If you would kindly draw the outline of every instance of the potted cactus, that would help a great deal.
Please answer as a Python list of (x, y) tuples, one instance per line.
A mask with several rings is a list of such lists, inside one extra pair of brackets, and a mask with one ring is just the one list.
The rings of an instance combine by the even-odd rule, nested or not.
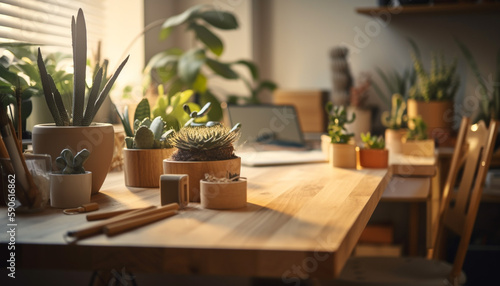
[(360, 163), (361, 167), (370, 168), (387, 168), (388, 164), (388, 160), (389, 152), (385, 147), (385, 142), (384, 137), (371, 135), (369, 131), (366, 133), (362, 133), (361, 137), (365, 147), (359, 150), (360, 159)]
[(190, 191), (189, 195), (190, 201), (200, 202), (200, 180), (204, 179), (206, 174), (218, 177), (223, 177), (228, 173), (239, 175), (241, 166), (241, 159), (234, 154), (234, 150), (233, 143), (239, 138), (240, 132), (240, 124), (237, 124), (231, 129), (216, 122), (209, 122), (204, 124), (196, 123), (196, 119), (205, 115), (210, 108), (210, 103), (207, 103), (200, 112), (190, 110), (186, 104), (186, 112), (190, 114), (191, 120), (186, 123), (185, 127), (176, 132), (170, 140), (171, 145), (177, 149), (170, 158), (163, 161), (164, 174), (188, 174)]
[(128, 58), (121, 63), (114, 74), (105, 85), (100, 85), (104, 78), (102, 68), (98, 70), (93, 80), (93, 85), (88, 93), (88, 97), (86, 100), (86, 53), (87, 49), (86, 36), (86, 26), (83, 12), (80, 8), (76, 19), (72, 17), (72, 25), (73, 63), (74, 67), (72, 108), (71, 112), (67, 111), (60, 94), (53, 79), (48, 73), (40, 49), (38, 51), (38, 66), (46, 102), (53, 117), (55, 124), (42, 124), (34, 126), (32, 140), (34, 153), (47, 154), (51, 155), (53, 159), (57, 157), (61, 149), (66, 148), (74, 150), (84, 147), (94, 154), (87, 163), (87, 169), (93, 173), (92, 180), (92, 195), (98, 192), (107, 174), (113, 156), (114, 140), (114, 133), (112, 125), (92, 122), (95, 115), (106, 98), (117, 77), (126, 63)]
[(434, 139), (428, 139), (427, 126), (426, 124), (420, 116), (416, 116), (418, 117), (411, 119), (412, 123), (411, 127), (409, 127), (408, 132), (402, 146), (402, 154), (407, 155), (425, 157), (430, 157), (434, 156), (435, 144)]
[(354, 134), (346, 132), (345, 124), (352, 123), (355, 119), (356, 115), (353, 113), (350, 119), (348, 119), (347, 112), (344, 106), (334, 106), (330, 101), (326, 106), (326, 110), (329, 119), (328, 132), (331, 140), (330, 143), (330, 162), (334, 167), (347, 168), (356, 168), (356, 153), (355, 146), (353, 143)]
[(435, 53), (431, 59), (431, 68), (429, 72), (425, 70), (419, 55), (416, 45), (414, 45), (414, 52), (411, 54), (417, 78), (416, 82), (409, 90), (408, 108), (409, 126), (412, 127), (412, 119), (420, 115), (427, 126), (427, 136), (435, 138), (441, 137), (448, 138), (452, 130), (454, 114), (453, 101), (459, 85), (459, 79), (456, 73), (457, 61), (456, 57), (452, 64), (447, 64), (443, 54), (439, 58)]
[(144, 118), (141, 122), (137, 119), (134, 123), (134, 137), (125, 137), (126, 147), (123, 151), (124, 159), (124, 173), (126, 186), (147, 188), (148, 187), (159, 187), (159, 178), (163, 173), (162, 160), (171, 156), (175, 149), (169, 144), (169, 137), (175, 133), (174, 129), (170, 129), (159, 115), (151, 121), (149, 117)]
[(385, 140), (387, 148), (391, 153), (402, 153), (402, 140), (407, 130), (403, 128), (403, 125), (406, 120), (406, 116), (404, 115), (406, 107), (406, 104), (401, 94), (395, 93), (392, 97), (391, 102), (392, 104), (390, 113), (389, 111), (383, 112), (381, 120), (382, 124), (386, 127), (385, 136)]
[(86, 148), (74, 155), (70, 149), (64, 149), (56, 159), (56, 166), (59, 171), (52, 172), (50, 175), (50, 198), (51, 206), (57, 208), (70, 208), (77, 207), (90, 202), (92, 182), (92, 172), (86, 170), (82, 167), (89, 157), (90, 153)]

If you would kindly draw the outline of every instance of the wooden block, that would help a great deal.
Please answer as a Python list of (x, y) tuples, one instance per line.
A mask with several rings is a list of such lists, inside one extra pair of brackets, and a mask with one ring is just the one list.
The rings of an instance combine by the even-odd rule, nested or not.
[(273, 94), (273, 104), (287, 104), (292, 105), (296, 108), (299, 119), (300, 126), (303, 132), (318, 133), (326, 132), (327, 120), (326, 112), (324, 107), (328, 99), (328, 93), (323, 90), (305, 90), (301, 91), (283, 90), (276, 90)]

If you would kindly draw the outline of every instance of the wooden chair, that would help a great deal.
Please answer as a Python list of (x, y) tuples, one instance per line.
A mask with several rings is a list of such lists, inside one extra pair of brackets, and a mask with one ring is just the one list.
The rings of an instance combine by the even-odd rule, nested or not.
[[(404, 258), (400, 257), (352, 257), (346, 264), (339, 278), (333, 285), (457, 285), (465, 283), (465, 274), (461, 271), (465, 258), (481, 197), (483, 186), (492, 155), (493, 147), (498, 128), (498, 122), (492, 120), (488, 129), (483, 122), (470, 126), (468, 119), (464, 118), (461, 124), (470, 128), (461, 128), (458, 137), (440, 207), (440, 216), (437, 225), (436, 235), (433, 240), (433, 245), (437, 245), (442, 238), (445, 228), (455, 233), (461, 238), (453, 264), (437, 260), (440, 254), (440, 249), (431, 250), (432, 260), (421, 257)], [(459, 170), (463, 165), (463, 172), (459, 175)], [(456, 184), (458, 178), (460, 183)]]

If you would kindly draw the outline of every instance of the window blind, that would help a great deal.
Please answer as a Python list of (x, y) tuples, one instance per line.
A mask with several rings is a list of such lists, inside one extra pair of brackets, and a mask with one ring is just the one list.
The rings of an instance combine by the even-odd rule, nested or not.
[(76, 15), (79, 8), (82, 8), (85, 15), (87, 30), (88, 45), (89, 49), (97, 47), (97, 42), (102, 38), (104, 27), (105, 6), (102, 0), (0, 0), (0, 42), (27, 42), (47, 46), (44, 50), (49, 49), (71, 53), (71, 19), (72, 15)]

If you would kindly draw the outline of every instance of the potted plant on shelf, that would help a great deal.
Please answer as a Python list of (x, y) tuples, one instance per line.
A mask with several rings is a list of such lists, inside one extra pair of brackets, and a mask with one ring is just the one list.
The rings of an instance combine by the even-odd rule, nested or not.
[(434, 139), (428, 139), (427, 127), (426, 124), (421, 117), (417, 117), (410, 120), (414, 123), (409, 128), (407, 134), (402, 146), (402, 153), (405, 155), (417, 156), (422, 157), (429, 157), (434, 156), (435, 144)]
[(383, 112), (381, 120), (382, 124), (386, 127), (385, 134), (385, 140), (387, 148), (391, 153), (402, 153), (402, 140), (407, 130), (402, 126), (406, 120), (406, 116), (404, 114), (406, 108), (406, 104), (403, 97), (397, 93), (392, 96), (392, 103), (391, 112), (387, 111)]
[(345, 124), (353, 122), (356, 116), (354, 113), (349, 120), (344, 106), (334, 106), (330, 101), (326, 106), (326, 111), (329, 119), (328, 132), (331, 139), (330, 143), (330, 161), (333, 167), (348, 168), (356, 168), (356, 152), (355, 145), (352, 143), (353, 133), (347, 133), (345, 126)]
[(204, 179), (200, 180), (200, 203), (203, 208), (214, 209), (236, 209), (245, 207), (247, 203), (247, 179), (235, 174), (227, 173), (225, 177), (221, 178), (218, 178), (212, 175), (206, 174)]
[(241, 125), (237, 124), (231, 129), (215, 122), (209, 122), (205, 124), (196, 123), (194, 119), (204, 116), (209, 109), (210, 103), (207, 103), (200, 112), (192, 111), (188, 107), (185, 112), (189, 113), (192, 119), (172, 137), (170, 141), (171, 145), (177, 149), (170, 158), (163, 161), (164, 174), (189, 174), (189, 195), (190, 201), (200, 202), (200, 180), (204, 179), (206, 174), (218, 177), (223, 177), (228, 173), (239, 175), (241, 166), (241, 158), (236, 156), (234, 153), (233, 143), (239, 138)]
[(381, 136), (377, 136), (371, 135), (369, 131), (368, 133), (363, 134), (362, 132), (361, 137), (364, 144), (364, 148), (359, 149), (360, 161), (360, 166), (367, 168), (387, 168), (388, 164), (388, 160), (389, 152), (385, 147), (385, 139)]
[(92, 172), (87, 171), (83, 168), (83, 164), (88, 160), (90, 153), (86, 148), (74, 155), (70, 149), (64, 149), (56, 159), (56, 165), (59, 171), (50, 173), (50, 198), (51, 206), (57, 208), (70, 208), (77, 207), (90, 202), (92, 186)]
[(46, 124), (36, 125), (33, 129), (33, 153), (50, 154), (53, 159), (57, 157), (61, 149), (66, 148), (76, 150), (84, 147), (94, 154), (87, 163), (87, 169), (93, 173), (92, 180), (92, 195), (98, 192), (107, 174), (113, 156), (114, 138), (114, 132), (111, 124), (97, 123), (92, 122), (95, 115), (103, 103), (116, 79), (127, 61), (128, 57), (120, 64), (116, 71), (102, 89), (103, 72), (102, 67), (98, 70), (93, 80), (93, 85), (90, 89), (87, 101), (85, 101), (86, 85), (85, 75), (86, 71), (86, 52), (87, 48), (86, 37), (86, 26), (83, 12), (80, 8), (76, 20), (73, 16), (72, 21), (73, 65), (74, 65), (72, 111), (68, 112), (65, 107), (60, 94), (52, 77), (48, 73), (39, 47), (37, 61), (46, 102), (53, 117), (55, 124)]
[[(420, 115), (427, 126), (428, 137), (439, 138), (441, 137), (448, 138), (452, 130), (454, 114), (453, 101), (459, 85), (459, 79), (456, 73), (457, 62), (456, 58), (451, 64), (447, 64), (443, 54), (439, 58), (435, 53), (432, 57), (431, 62), (431, 68), (429, 72), (426, 71), (423, 65), (415, 44), (414, 47), (414, 52), (411, 54), (415, 71), (417, 76), (416, 84), (410, 87), (407, 112), (410, 120)], [(412, 121), (408, 122), (411, 128)]]

